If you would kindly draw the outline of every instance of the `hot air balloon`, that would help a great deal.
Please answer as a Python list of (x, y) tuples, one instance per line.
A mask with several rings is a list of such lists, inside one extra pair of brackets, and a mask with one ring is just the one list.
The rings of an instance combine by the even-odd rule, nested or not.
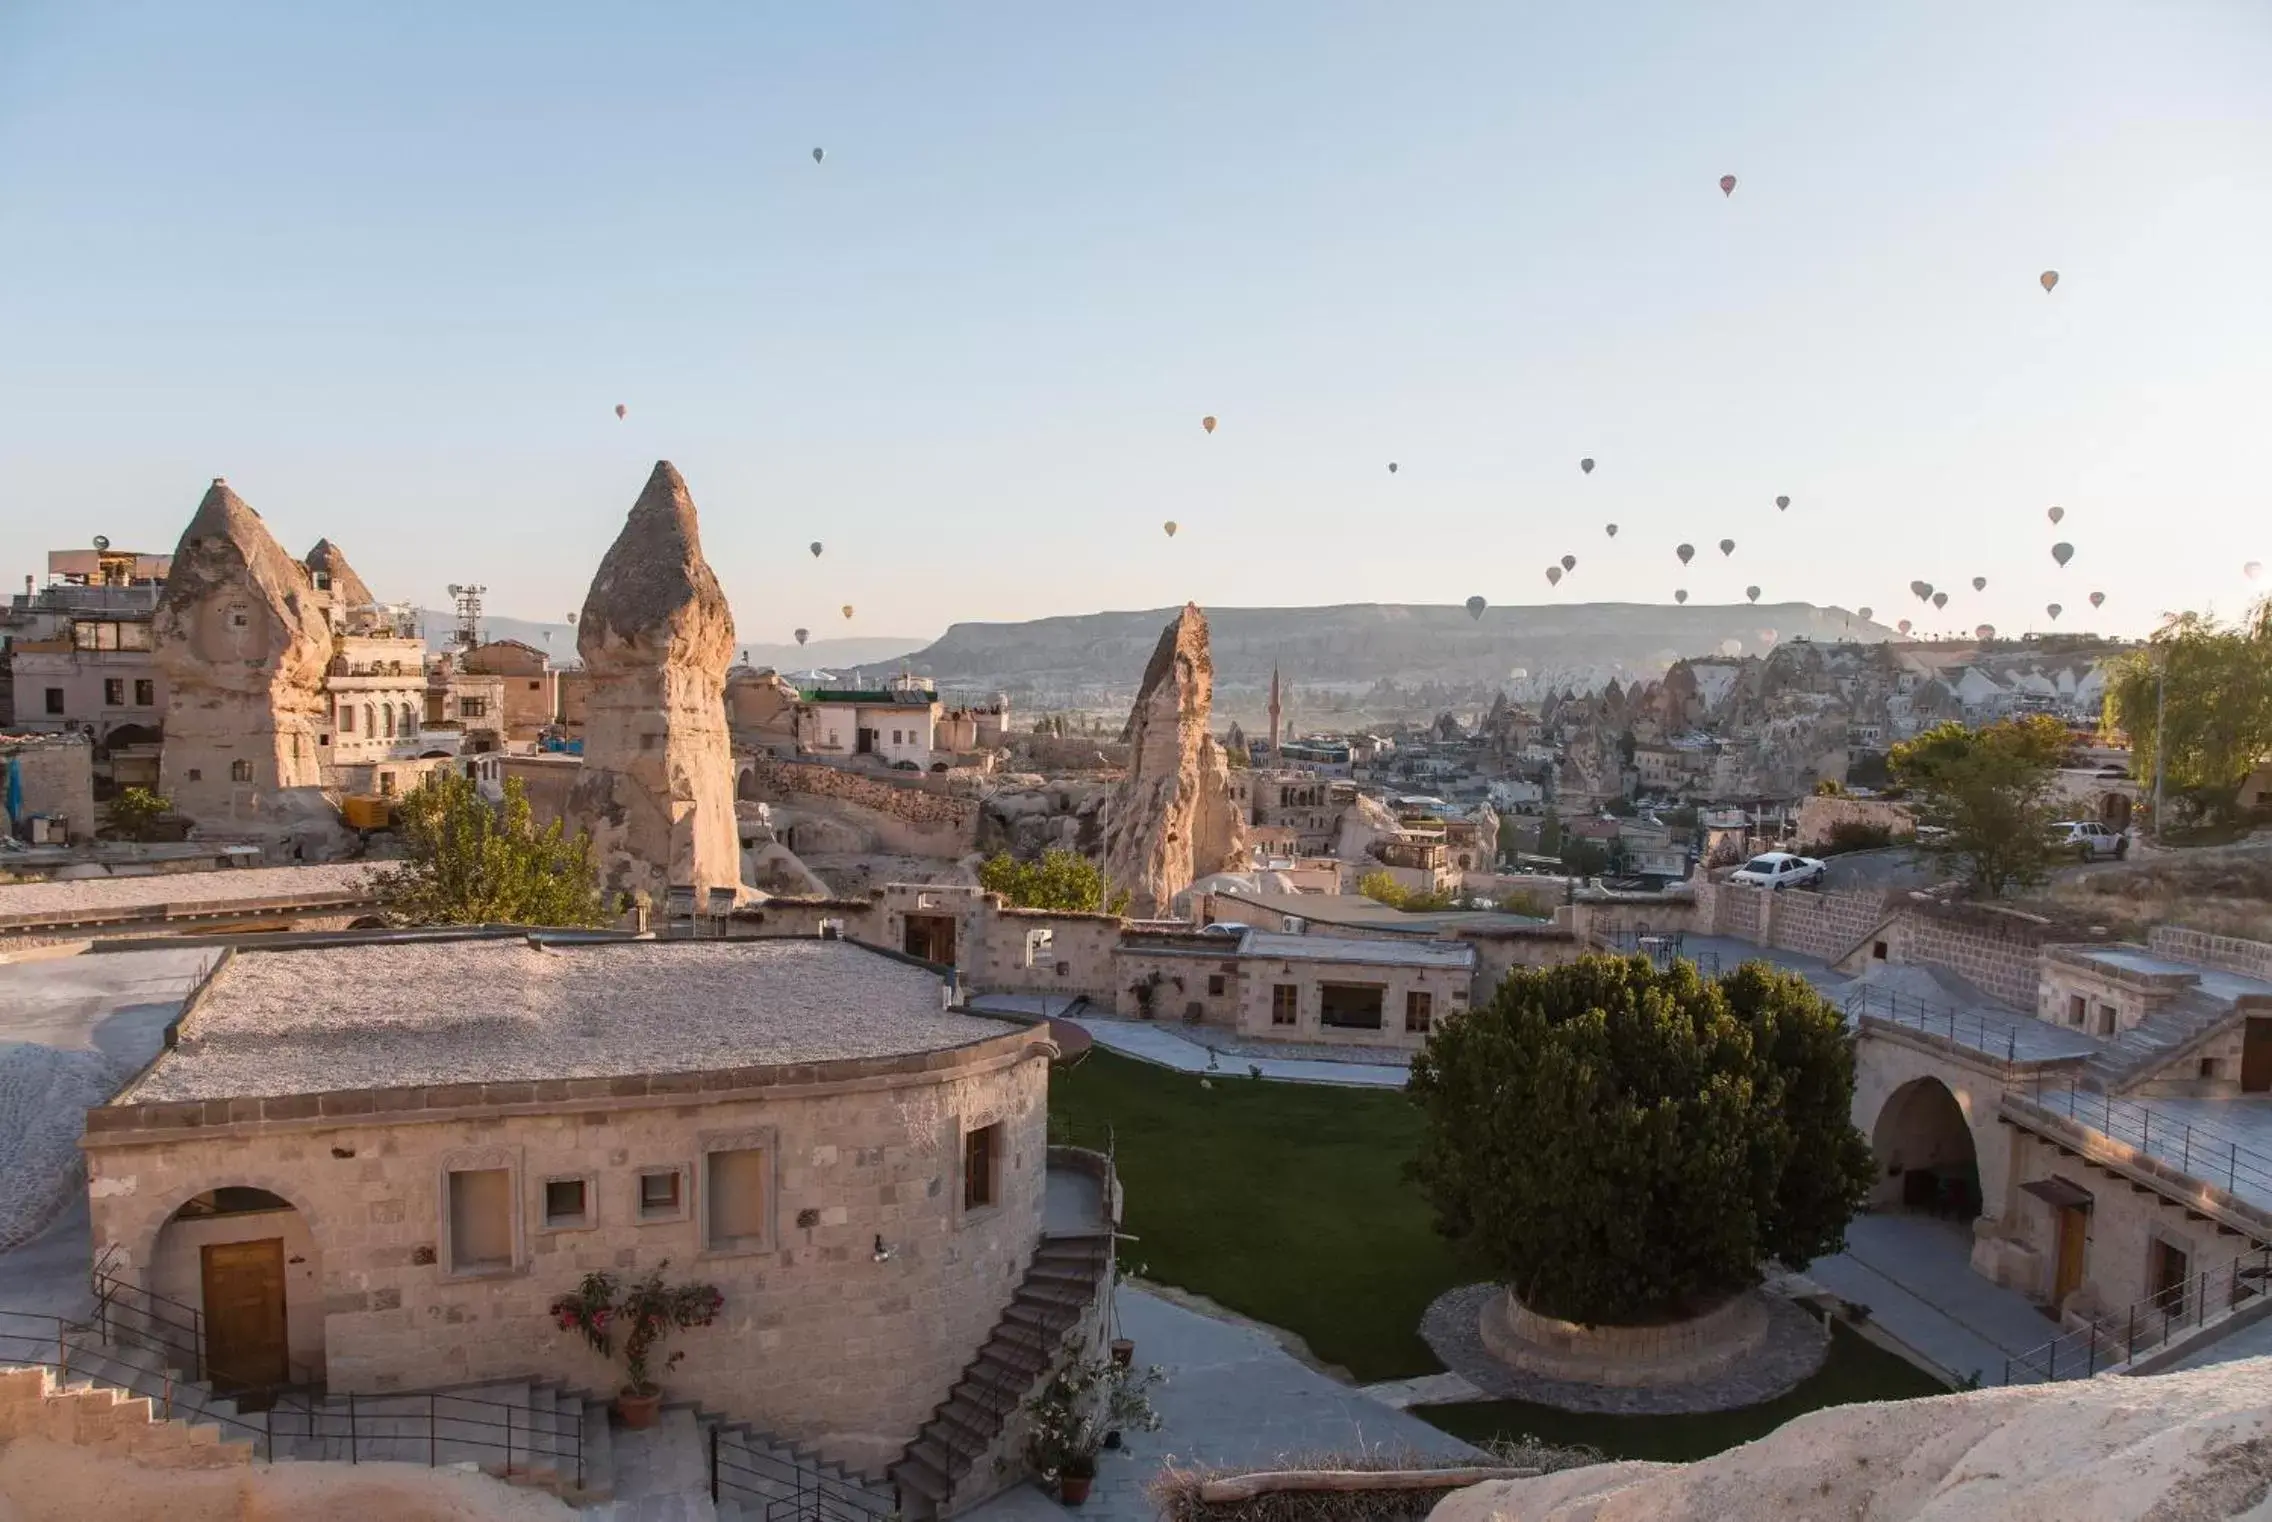
[(2047, 293), (2053, 290), (2060, 278), (2056, 270), (2045, 270), (2039, 277), (2040, 284)]
[(2059, 542), (2052, 547), (2051, 553), (2057, 564), (2063, 568), (2072, 559), (2074, 552), (2073, 546), (2066, 542)]
[(1509, 681), (1520, 682), (1527, 680), (1528, 673), (1526, 668), (1516, 667), (1509, 670)]
[(1731, 657), (1739, 655), (1742, 649), (1742, 644), (1740, 640), (1731, 637), (1722, 641), (1718, 647), (1718, 651), (1722, 656)]
[(1572, 554), (1565, 554), (1561, 560), (1561, 566), (1566, 571), (1574, 570), (1577, 558)]
[(566, 614), (566, 622), (572, 626), (576, 624), (578, 620), (578, 612), (571, 611)]
[(1163, 525), (1164, 531), (1168, 537), (1173, 538), (1178, 530), (1178, 523), (1173, 520), (1166, 520)]
[(1683, 565), (1689, 564), (1694, 554), (1694, 548), (1691, 544), (1683, 543), (1676, 548), (1676, 555)]
[(1731, 174), (1721, 176), (1718, 183), (1723, 192), (1724, 196), (1731, 196), (1737, 182), (1737, 178)]
[(628, 410), (627, 405), (618, 403), (614, 409), (616, 416), (621, 420), (627, 417)]
[(1608, 537), (1615, 538), (1618, 532), (1618, 525), (1614, 523), (1605, 524), (1605, 530)]
[(1873, 616), (1873, 608), (1866, 606), (1857, 609), (1857, 613), (1860, 618), (1865, 621), (1871, 620)]
[(1975, 632), (1976, 639), (1985, 642), (1993, 639), (1995, 632), (1993, 625), (1982, 623), (1976, 627)]
[(1755, 604), (1761, 594), (1761, 588), (1755, 584), (1746, 588), (1747, 600)]
[(1688, 600), (1688, 592), (1684, 590), (1677, 590), (1674, 594), (1676, 603), (1683, 604)]
[(2057, 620), (2063, 610), (2061, 604), (2055, 602), (2046, 605), (2046, 612), (2053, 621)]
[(1936, 610), (1945, 609), (1948, 599), (1948, 593), (1936, 591), (1932, 596), (1931, 600)]
[(815, 146), (811, 151), (812, 160), (817, 164), (822, 163), (825, 157), (825, 148)]
[(1772, 645), (1779, 637), (1778, 631), (1770, 628), (1755, 631), (1759, 642), (1763, 645)]
[(1718, 546), (1723, 556), (1730, 556), (1736, 546), (1735, 541), (1725, 538), (1720, 541)]
[(1560, 565), (1551, 565), (1546, 568), (1545, 574), (1551, 585), (1558, 585), (1564, 573)]
[(2263, 569), (2262, 562), (2253, 560), (2246, 563), (2243, 568), (2244, 574), (2249, 580), (2256, 580), (2261, 576)]
[(1976, 592), (1984, 590), (1988, 580), (1983, 576), (1977, 576), (1973, 578), (1971, 583), (1973, 588)]
[(2064, 507), (2054, 505), (2047, 510), (2047, 518), (2055, 526), (2062, 522), (2065, 515)]
[(809, 549), (812, 556), (816, 558), (820, 557), (823, 552), (823, 543), (820, 541), (814, 541), (809, 544)]
[(810, 637), (808, 628), (799, 627), (793, 631), (796, 642), (802, 647)]
[(1487, 605), (1486, 600), (1478, 595), (1469, 597), (1466, 601), (1465, 606), (1472, 619), (1479, 620)]
[(1397, 462), (1392, 461), (1388, 463), (1388, 470), (1391, 474), (1398, 472), (1398, 466)]
[(853, 605), (847, 604), (842, 606), (841, 611), (843, 617), (848, 620), (854, 616), (854, 609)]
[(1581, 471), (1589, 475), (1593, 470), (1596, 462), (1591, 457), (1581, 458), (1580, 465)]
[(2094, 610), (2102, 607), (2107, 595), (2101, 591), (2094, 591), (2089, 595), (2089, 600)]
[(1910, 620), (1906, 619), (1901, 619), (1897, 625), (1897, 632), (1905, 636), (1911, 632), (1913, 626)]
[(1210, 435), (1215, 431), (1217, 424), (1216, 417), (1209, 415), (1202, 418), (1202, 429)]
[(1791, 499), (1786, 495), (1778, 495), (1775, 500), (1778, 510), (1787, 510)]

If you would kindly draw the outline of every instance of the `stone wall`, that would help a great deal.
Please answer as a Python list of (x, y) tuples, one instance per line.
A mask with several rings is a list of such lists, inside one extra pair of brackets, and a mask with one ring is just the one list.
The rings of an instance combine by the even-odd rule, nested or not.
[[(1406, 1031), (1406, 995), (1417, 991), (1430, 994), (1432, 1022), (1441, 1022), (1467, 1012), (1474, 976), (1468, 968), (1340, 963), (1304, 959), (1274, 962), (1263, 956), (1241, 959), (1244, 972), (1237, 1019), (1238, 1032), (1249, 1037), (1298, 1041), (1306, 1044), (1418, 1050), (1426, 1044), (1427, 1033)], [(1321, 1018), (1322, 984), (1380, 985), (1383, 989), (1381, 1026), (1378, 1030), (1323, 1025)], [(1273, 1024), (1273, 988), (1284, 983), (1296, 987), (1296, 1024), (1288, 1026)]]
[(1794, 892), (1730, 887), (1724, 893), (1748, 895), (1760, 900), (1756, 915), (1764, 927), (1763, 943), (1828, 962), (1842, 958), (1886, 919), (1886, 895), (1880, 891)]
[[(292, 1202), (320, 1256), (325, 1376), (334, 1393), (423, 1388), (527, 1375), (605, 1391), (622, 1375), (553, 1323), (545, 1307), (591, 1269), (634, 1274), (669, 1259), (673, 1274), (716, 1284), (726, 1298), (718, 1324), (673, 1339), (685, 1362), (663, 1377), (668, 1392), (872, 1471), (895, 1458), (984, 1341), (1022, 1276), (1041, 1227), (1046, 1143), (1047, 1048), (973, 1023), (975, 1045), (928, 1057), (656, 1079), (564, 1081), (561, 1099), (535, 1101), (535, 1085), (480, 1085), (220, 1104), (205, 1127), (172, 1118), (199, 1106), (113, 1106), (91, 1113), (87, 1145), (95, 1242), (122, 1251), (125, 1271), (144, 1284), (168, 1255), (169, 1217), (191, 1195), (226, 1184), (264, 1188)], [(517, 1208), (510, 1268), (453, 1274), (445, 1187), (450, 1170), (509, 1169)], [(704, 1156), (719, 1147), (761, 1147), (773, 1169), (764, 1240), (723, 1250), (708, 1240)], [(997, 1121), (1006, 1128), (996, 1206), (966, 1214), (960, 1172), (964, 1134)], [(594, 1223), (571, 1230), (545, 1227), (545, 1181), (583, 1178)], [(665, 1219), (641, 1219), (638, 1174), (681, 1169), (683, 1209)], [(445, 1110), (463, 1090), (484, 1098)]]
[[(909, 827), (907, 838), (922, 843), (922, 854), (959, 855), (974, 847), (979, 803), (943, 778), (908, 776), (901, 782), (820, 763), (789, 761), (761, 753), (741, 757), (738, 766), (737, 795), (745, 798), (792, 803), (815, 798), (836, 800)], [(862, 822), (875, 828), (875, 821), (862, 816)]]
[(1958, 974), (2007, 1007), (2030, 1010), (2035, 1007), (2044, 947), (2057, 937), (2052, 926), (2014, 914), (1971, 906), (1939, 904), (1929, 900), (1912, 899), (1895, 905), (1896, 913), (1889, 927), (1889, 959), (1897, 963), (1940, 967)]
[(1937, 1083), (1948, 1090), (1963, 1115), (1977, 1159), (1984, 1217), (1995, 1218), (2008, 1207), (2009, 1130), (1996, 1121), (2005, 1085), (2000, 1064), (1963, 1057), (1905, 1029), (1866, 1020), (1856, 1044), (1856, 1078), (1851, 1114), (1853, 1124), (1870, 1143), (1879, 1171), (1879, 1200), (1884, 1201), (1891, 1170), (1917, 1160), (1901, 1156), (1901, 1139), (1887, 1123), (1890, 1102), (1913, 1083)]
[(2156, 926), (2149, 933), (2148, 947), (2155, 955), (2219, 969), (2272, 982), (2272, 943), (2222, 936), (2171, 926)]
[[(996, 907), (985, 917), (976, 956), (967, 963), (972, 986), (985, 991), (1024, 992), (1083, 997), (1110, 1009), (1118, 996), (1115, 955), (1122, 935), (1122, 921), (1116, 916)], [(1034, 940), (1041, 932), (1047, 932), (1046, 944)]]
[[(82, 1385), (66, 1387), (51, 1370), (39, 1367), (0, 1368), (0, 1449), (28, 1439), (99, 1451), (112, 1458), (131, 1458), (142, 1468), (159, 1470), (249, 1468), (253, 1460), (251, 1443), (222, 1441), (222, 1429), (212, 1425), (197, 1426), (156, 1416), (149, 1397), (124, 1397), (114, 1389)], [(31, 1515), (89, 1515), (75, 1506), (69, 1512), (36, 1510)]]
[(1916, 826), (1914, 813), (1906, 804), (1878, 800), (1842, 797), (1808, 796), (1800, 803), (1796, 827), (1801, 851), (1808, 851), (1830, 843), (1832, 831), (1841, 824), (1854, 824), (1885, 829), (1893, 839), (1914, 838)]
[[(1132, 934), (1120, 937), (1113, 959), (1114, 1010), (1123, 1017), (1152, 1019), (1166, 1025), (1187, 1024), (1230, 1028), (1237, 1023), (1241, 994), (1237, 938), (1229, 936), (1208, 937), (1216, 946), (1194, 946), (1190, 935), (1154, 936)], [(1135, 989), (1139, 983), (1149, 983), (1156, 974), (1151, 1011), (1147, 1018)]]
[[(66, 819), (71, 843), (92, 842), (98, 825), (93, 794), (92, 749), (85, 739), (78, 737), (21, 736), (0, 738), (0, 777), (12, 763), (19, 777), (24, 813), (57, 816)], [(5, 817), (0, 815), (0, 828), (5, 828)]]

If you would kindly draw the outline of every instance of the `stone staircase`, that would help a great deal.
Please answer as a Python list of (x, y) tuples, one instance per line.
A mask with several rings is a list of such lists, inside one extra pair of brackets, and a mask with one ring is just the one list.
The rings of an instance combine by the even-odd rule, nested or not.
[(2236, 1007), (2197, 990), (2188, 990), (2136, 1025), (2115, 1035), (2087, 1061), (2078, 1078), (2080, 1088), (2112, 1094), (2179, 1058), (2187, 1048), (2239, 1013)]
[(1041, 1240), (1027, 1273), (986, 1343), (892, 1469), (907, 1516), (940, 1516), (950, 1510), (963, 1480), (995, 1450), (1007, 1423), (1053, 1367), (1067, 1337), (1094, 1302), (1112, 1265), (1113, 1239), (1108, 1228), (1091, 1232), (1050, 1235)]

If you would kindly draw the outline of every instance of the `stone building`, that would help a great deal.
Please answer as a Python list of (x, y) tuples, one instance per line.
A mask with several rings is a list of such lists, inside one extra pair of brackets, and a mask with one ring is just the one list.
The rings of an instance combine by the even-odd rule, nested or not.
[(92, 841), (98, 824), (93, 785), (92, 744), (84, 734), (0, 734), (0, 785), (5, 785), (14, 802), (13, 813), (0, 813), (0, 828), (12, 839), (42, 843), (83, 843)]
[(465, 652), (457, 665), (466, 675), (500, 678), (497, 697), (500, 706), (499, 725), (506, 740), (531, 743), (559, 720), (559, 675), (546, 652), (518, 640), (493, 640)]
[[(663, 1265), (724, 1295), (717, 1324), (675, 1337), (666, 1393), (797, 1443), (873, 1478), (893, 1467), (910, 1514), (1005, 1483), (985, 1460), (1045, 1362), (1038, 1350), (1003, 1361), (994, 1334), (1035, 1283), (1057, 1286), (1029, 1327), (1036, 1339), (1095, 1329), (1108, 1252), (1096, 1166), (1073, 1157), (1059, 1178), (1045, 1135), (1050, 1044), (1043, 1029), (961, 1013), (935, 969), (841, 940), (678, 941), (473, 934), (383, 937), (233, 954), (194, 993), (170, 1048), (111, 1103), (90, 1113), (85, 1144), (96, 1250), (132, 1283), (203, 1311), (205, 1372), (226, 1386), (318, 1379), (334, 1392), (375, 1393), (537, 1378), (604, 1393), (622, 1377), (547, 1313), (591, 1269), (632, 1276)], [(963, 1429), (954, 1474), (906, 1463), (949, 1406), (985, 1431)]]

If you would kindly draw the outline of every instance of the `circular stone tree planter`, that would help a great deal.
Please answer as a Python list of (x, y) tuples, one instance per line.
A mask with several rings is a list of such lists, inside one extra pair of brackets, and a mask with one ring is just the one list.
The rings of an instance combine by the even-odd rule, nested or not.
[(1522, 1304), (1509, 1289), (1485, 1301), (1479, 1317), (1479, 1332), (1485, 1348), (1496, 1358), (1514, 1368), (1546, 1379), (1618, 1387), (1658, 1387), (1686, 1385), (1708, 1380), (1757, 1352), (1766, 1341), (1769, 1325), (1766, 1305), (1758, 1294), (1737, 1294), (1697, 1317), (1648, 1326), (1587, 1326), (1543, 1315)]

